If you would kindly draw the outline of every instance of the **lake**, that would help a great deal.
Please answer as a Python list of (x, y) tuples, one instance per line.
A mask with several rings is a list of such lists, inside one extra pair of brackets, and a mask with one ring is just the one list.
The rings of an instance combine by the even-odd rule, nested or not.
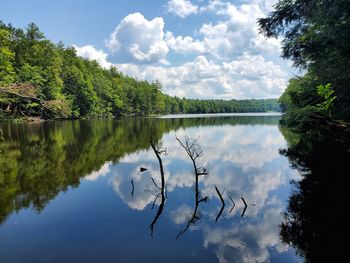
[[(283, 217), (292, 189), (291, 181), (302, 179), (297, 171), (291, 168), (288, 158), (279, 152), (288, 146), (278, 124), (281, 117), (274, 114), (267, 115), (261, 114), (236, 116), (232, 115), (153, 118), (134, 118), (118, 120), (88, 120), (0, 125), (3, 133), (0, 148), (0, 262), (303, 262), (303, 257), (296, 255), (296, 249), (283, 242), (280, 234)], [(198, 183), (196, 187), (193, 163), (185, 150), (176, 138), (189, 145), (198, 156), (195, 160), (198, 169), (205, 168), (203, 175), (197, 175)], [(157, 146), (164, 169), (164, 188), (162, 184), (159, 162), (150, 144), (150, 137)]]

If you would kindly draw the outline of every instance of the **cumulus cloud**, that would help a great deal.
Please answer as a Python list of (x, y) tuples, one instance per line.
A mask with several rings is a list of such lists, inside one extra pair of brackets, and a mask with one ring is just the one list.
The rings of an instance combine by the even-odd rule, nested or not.
[(262, 220), (258, 222), (237, 225), (233, 225), (227, 228), (223, 227), (212, 227), (208, 226), (204, 227), (204, 246), (207, 247), (210, 245), (215, 246), (217, 257), (220, 263), (233, 262), (269, 262), (270, 256), (269, 249), (274, 248), (279, 253), (287, 251), (289, 247), (281, 243), (279, 236), (279, 226), (282, 219), (282, 214), (283, 209), (281, 205), (275, 204), (275, 205), (267, 208), (264, 212)]
[[(145, 209), (147, 205), (151, 204), (154, 200), (154, 187), (149, 176), (149, 172), (156, 172), (155, 168), (150, 168), (151, 170), (146, 173), (141, 175), (138, 171), (139, 171), (139, 167), (134, 167), (128, 177), (124, 176), (118, 170), (115, 175), (109, 179), (111, 184), (112, 184), (113, 188), (119, 196), (131, 209), (140, 210)], [(131, 196), (130, 191), (130, 182), (133, 178), (135, 187), (133, 196)]]
[(166, 59), (169, 49), (164, 39), (164, 21), (162, 17), (157, 17), (151, 20), (147, 20), (141, 13), (133, 13), (125, 17), (110, 35), (109, 39), (106, 40), (106, 46), (112, 51), (116, 58), (122, 62), (145, 63), (156, 63), (154, 62), (166, 63)]
[(203, 37), (203, 42), (208, 52), (218, 59), (223, 60), (229, 60), (246, 53), (252, 55), (268, 53), (272, 53), (278, 57), (280, 53), (280, 41), (276, 39), (267, 39), (260, 35), (258, 31), (257, 19), (266, 15), (267, 6), (262, 7), (260, 1), (249, 2), (249, 4), (235, 5), (229, 2), (215, 1), (211, 1), (208, 5), (202, 8), (202, 12), (211, 12), (219, 16), (223, 16), (225, 19), (214, 24), (210, 23), (206, 23), (200, 28), (199, 32)]
[(170, 216), (172, 221), (176, 224), (182, 224), (186, 222), (190, 219), (193, 212), (193, 207), (188, 207), (190, 206), (184, 204), (180, 206), (177, 209), (170, 212)]
[[(140, 13), (133, 13), (124, 18), (106, 40), (106, 45), (113, 55), (111, 56), (117, 68), (122, 72), (131, 76), (150, 81), (158, 80), (162, 83), (164, 92), (173, 96), (207, 99), (238, 99), (261, 98), (275, 98), (280, 96), (285, 88), (292, 74), (289, 64), (280, 58), (280, 39), (267, 39), (258, 32), (257, 18), (265, 16), (269, 12), (276, 1), (272, 0), (262, 0), (242, 1), (238, 4), (220, 0), (212, 0), (200, 8), (187, 1), (168, 1), (167, 6), (168, 10), (191, 10), (198, 13), (209, 13), (223, 19), (215, 22), (206, 22), (192, 35), (176, 35), (172, 32), (164, 30), (165, 24), (162, 17), (158, 17), (148, 20)], [(107, 61), (107, 54), (101, 50), (97, 50), (92, 46), (76, 47), (79, 56), (96, 60), (104, 67), (108, 67), (112, 64)], [(182, 62), (171, 65), (168, 59), (168, 54), (172, 54), (171, 59), (181, 57)]]
[(84, 177), (84, 179), (90, 181), (94, 181), (98, 179), (100, 177), (107, 175), (110, 171), (110, 167), (111, 163), (109, 162), (105, 163), (98, 171), (94, 171), (88, 175)]
[[(280, 39), (267, 39), (258, 33), (257, 18), (265, 16), (275, 2), (258, 0), (250, 1), (244, 1), (240, 4), (234, 4), (227, 1), (213, 0), (201, 7), (194, 6), (188, 1), (168, 1), (167, 10), (172, 12), (184, 10), (201, 13), (210, 13), (224, 18), (214, 23), (204, 23), (193, 36), (176, 35), (168, 30), (165, 34), (163, 18), (157, 17), (152, 20), (147, 20), (140, 13), (130, 14), (122, 20), (106, 42), (107, 46), (116, 54), (116, 67), (125, 74), (150, 81), (160, 80), (166, 93), (173, 96), (208, 99), (210, 98), (219, 99), (275, 98), (280, 96), (286, 86), (291, 73), (286, 71), (288, 65), (280, 59)], [(178, 56), (191, 57), (181, 64), (170, 66), (166, 58), (169, 52)], [(168, 65), (149, 65), (156, 62), (160, 62)]]
[[(214, 250), (220, 262), (267, 262), (270, 258), (272, 250), (278, 253), (283, 253), (289, 248), (281, 242), (279, 236), (279, 226), (281, 221), (284, 204), (283, 196), (278, 196), (278, 189), (289, 182), (295, 175), (289, 166), (286, 158), (280, 155), (278, 150), (286, 146), (286, 142), (276, 125), (260, 125), (256, 127), (249, 125), (225, 125), (223, 126), (205, 126), (200, 129), (196, 128), (179, 129), (165, 134), (161, 140), (163, 146), (171, 150), (163, 160), (166, 178), (167, 194), (172, 203), (166, 206), (163, 217), (168, 218), (178, 225), (187, 223), (193, 211), (193, 199), (191, 190), (195, 180), (191, 172), (191, 164), (184, 150), (180, 147), (175, 139), (175, 134), (180, 138), (186, 136), (199, 138), (199, 143), (204, 142), (202, 146), (204, 155), (199, 160), (202, 164), (206, 164), (209, 169), (209, 176), (200, 178), (200, 188), (203, 196), (208, 195), (210, 200), (210, 204), (201, 206), (200, 212), (203, 220), (196, 226), (203, 229), (203, 246)], [(114, 189), (120, 198), (132, 209), (143, 210), (154, 201), (155, 194), (152, 190), (156, 190), (150, 179), (151, 174), (159, 184), (159, 167), (152, 151), (148, 150), (127, 155), (120, 160), (111, 181)], [(211, 224), (217, 215), (218, 209), (212, 202), (220, 202), (214, 189), (215, 184), (220, 190), (225, 189), (224, 197), (226, 204), (230, 204), (229, 195), (237, 202), (235, 208), (231, 214), (225, 208), (224, 215), (226, 220), (222, 220), (216, 225)], [(243, 208), (243, 204), (240, 199), (241, 195), (245, 198), (249, 206), (242, 220), (240, 214)], [(130, 181), (133, 177), (135, 185), (135, 192), (133, 198), (130, 194)], [(150, 169), (145, 173), (140, 174), (138, 169), (141, 165)], [(188, 200), (186, 196), (186, 191), (192, 197)], [(174, 202), (174, 195), (180, 197)]]
[(280, 41), (277, 39), (267, 39), (258, 32), (257, 19), (264, 16), (267, 9), (262, 7), (257, 3), (251, 3), (238, 6), (232, 4), (228, 2), (212, 1), (206, 6), (201, 8), (201, 12), (210, 12), (220, 16), (224, 16), (225, 20), (214, 23), (204, 23), (198, 31), (198, 39), (194, 39), (190, 36), (179, 36), (175, 37), (171, 32), (167, 32), (166, 37), (166, 41), (169, 48), (175, 52), (185, 54), (190, 53), (205, 54), (215, 59), (229, 61), (245, 53), (253, 55), (260, 54), (273, 54), (279, 57), (280, 51)]
[(186, 0), (169, 0), (165, 7), (167, 11), (167, 12), (172, 13), (182, 18), (184, 18), (192, 14), (196, 14), (198, 11), (198, 6), (192, 4), (190, 1)]
[(109, 68), (112, 64), (106, 60), (108, 55), (102, 50), (97, 50), (94, 46), (90, 45), (83, 46), (81, 47), (74, 45), (72, 45), (76, 51), (77, 55), (86, 59), (90, 60), (94, 60), (98, 62), (103, 68)]
[(267, 60), (262, 56), (258, 55), (249, 55), (245, 54), (229, 62), (216, 62), (207, 58), (206, 56), (198, 56), (194, 60), (178, 66), (168, 67), (151, 66), (145, 67), (128, 64), (120, 64), (116, 66), (125, 73), (135, 77), (152, 81), (159, 79), (164, 87), (164, 91), (169, 94), (182, 97), (199, 98), (232, 99), (257, 98), (266, 98), (277, 97), (281, 94), (287, 83), (288, 76), (279, 65)]
[[(255, 215), (265, 204), (269, 197), (269, 193), (286, 183), (293, 175), (286, 162), (279, 170), (274, 166), (280, 162), (279, 149), (285, 147), (285, 142), (277, 126), (259, 126), (259, 129), (255, 129), (250, 126), (239, 126), (203, 127), (199, 129), (176, 130), (176, 136), (182, 138), (186, 135), (194, 138), (199, 136), (201, 142), (207, 142), (203, 148), (204, 155), (199, 162), (208, 166), (210, 175), (202, 180), (202, 192), (216, 199), (215, 185), (224, 190), (234, 198), (240, 199), (241, 195), (256, 205), (254, 209), (246, 211), (248, 215)], [(153, 201), (153, 193), (143, 189), (152, 189), (151, 175), (159, 174), (157, 163), (151, 151), (137, 153), (125, 156), (119, 163), (132, 167), (128, 173), (117, 170), (112, 180), (114, 188), (124, 201), (132, 208), (141, 210)], [(175, 132), (171, 132), (162, 138), (163, 146), (171, 150), (163, 161), (168, 193), (172, 192), (179, 188), (192, 188), (194, 181), (193, 175), (191, 174), (192, 168), (184, 151), (175, 140)], [(131, 199), (130, 192), (130, 181), (133, 177), (135, 184), (135, 195)], [(149, 171), (140, 175), (138, 171), (139, 166), (147, 167)], [(158, 176), (154, 176), (155, 180), (160, 184)], [(171, 167), (178, 167), (175, 171)]]
[(192, 37), (188, 36), (182, 37), (184, 36), (179, 36), (175, 37), (172, 32), (168, 31), (165, 36), (165, 40), (169, 48), (174, 51), (178, 53), (186, 54), (189, 53), (205, 53), (206, 49), (203, 43), (204, 42), (202, 42), (198, 40), (194, 40)]

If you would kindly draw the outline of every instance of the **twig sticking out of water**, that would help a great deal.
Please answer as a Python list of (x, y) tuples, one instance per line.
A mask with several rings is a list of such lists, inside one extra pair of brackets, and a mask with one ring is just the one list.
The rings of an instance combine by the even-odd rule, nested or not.
[(221, 201), (222, 205), (222, 206), (216, 218), (215, 222), (217, 222), (221, 215), (224, 209), (225, 205), (225, 203), (221, 193), (219, 191), (216, 185), (215, 184), (215, 189)]
[(153, 220), (149, 226), (151, 230), (151, 234), (152, 238), (153, 236), (154, 227), (156, 223), (163, 211), (165, 202), (165, 184), (164, 171), (161, 156), (160, 158), (161, 153), (166, 155), (166, 150), (164, 149), (161, 150), (157, 148), (156, 147), (153, 142), (150, 138), (150, 143), (153, 150), (158, 160), (160, 169), (161, 181), (161, 185), (160, 187), (156, 184), (154, 179), (151, 176), (151, 178), (153, 182), (156, 187), (160, 192), (156, 197), (153, 203), (152, 208), (153, 209), (157, 199), (161, 196), (161, 201), (157, 212)]
[(200, 219), (197, 213), (198, 213), (198, 207), (201, 202), (207, 202), (208, 200), (208, 196), (201, 198), (198, 184), (199, 182), (199, 176), (204, 175), (208, 175), (208, 172), (206, 168), (202, 166), (198, 166), (197, 161), (197, 159), (203, 155), (203, 152), (201, 148), (196, 139), (193, 139), (186, 137), (183, 143), (179, 138), (176, 137), (176, 139), (179, 143), (185, 150), (187, 154), (191, 160), (194, 170), (195, 180), (195, 207), (193, 213), (186, 226), (184, 229), (180, 230), (176, 238), (177, 239), (183, 235), (189, 228), (193, 223), (194, 225), (196, 221)]
[(247, 204), (244, 198), (242, 196), (241, 198), (245, 206), (243, 211), (241, 215), (241, 217), (243, 217), (247, 208), (248, 205)]

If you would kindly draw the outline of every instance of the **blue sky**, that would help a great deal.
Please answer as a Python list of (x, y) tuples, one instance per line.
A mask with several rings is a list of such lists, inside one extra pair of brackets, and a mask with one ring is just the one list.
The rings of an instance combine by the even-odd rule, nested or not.
[(0, 19), (17, 27), (24, 27), (31, 22), (36, 23), (49, 39), (55, 42), (62, 41), (67, 45), (74, 45), (79, 56), (96, 60), (104, 67), (116, 66), (120, 71), (132, 76), (150, 81), (160, 80), (166, 93), (182, 97), (197, 98), (235, 99), (254, 98), (274, 98), (280, 96), (286, 86), (288, 78), (292, 77), (295, 72), (288, 61), (280, 59), (280, 40), (263, 38), (257, 31), (256, 19), (268, 14), (276, 0), (238, 0), (234, 1), (218, 0), (137, 0), (121, 1), (63, 0), (59, 1), (29, 0), (1, 0)]

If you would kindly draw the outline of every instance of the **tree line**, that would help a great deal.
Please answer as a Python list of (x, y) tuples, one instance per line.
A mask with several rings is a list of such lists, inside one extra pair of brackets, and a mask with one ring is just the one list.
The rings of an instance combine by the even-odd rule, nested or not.
[(25, 30), (0, 22), (0, 109), (3, 116), (38, 116), (44, 118), (67, 118), (129, 116), (177, 113), (215, 113), (280, 111), (279, 105), (276, 99), (258, 100), (201, 100), (172, 97), (163, 93), (160, 81), (150, 82), (136, 79), (123, 74), (114, 67), (107, 69), (102, 68), (96, 61), (91, 61), (77, 56), (76, 51), (73, 47), (65, 47), (63, 43), (56, 44), (47, 39), (34, 23), (29, 24)]

